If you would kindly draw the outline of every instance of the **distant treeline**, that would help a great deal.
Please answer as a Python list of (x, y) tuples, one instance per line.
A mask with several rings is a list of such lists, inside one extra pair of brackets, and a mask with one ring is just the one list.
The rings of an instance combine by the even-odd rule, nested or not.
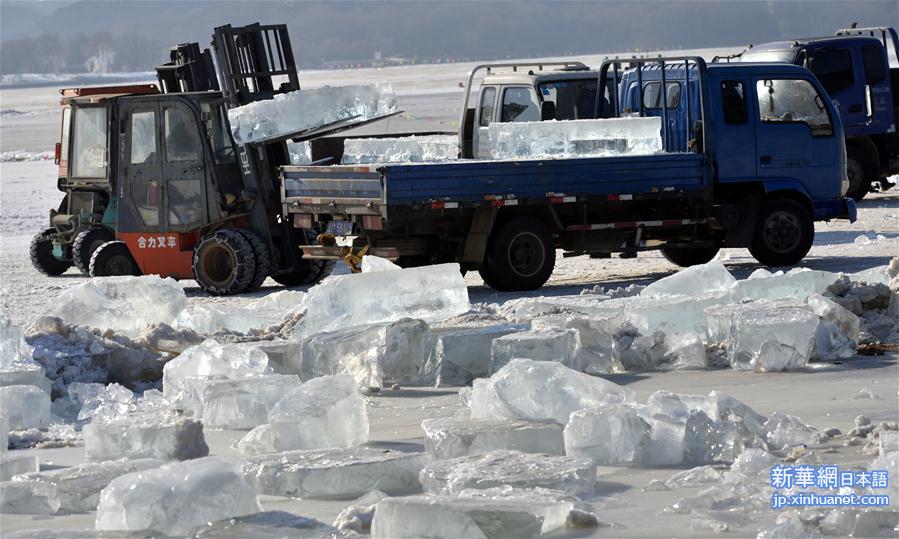
[(133, 71), (146, 71), (167, 60), (169, 44), (141, 35), (115, 36), (107, 31), (90, 34), (71, 34), (67, 35), (43, 34), (36, 37), (4, 40), (0, 49), (0, 62), (3, 74), (36, 73), (77, 73), (92, 72), (99, 73)]

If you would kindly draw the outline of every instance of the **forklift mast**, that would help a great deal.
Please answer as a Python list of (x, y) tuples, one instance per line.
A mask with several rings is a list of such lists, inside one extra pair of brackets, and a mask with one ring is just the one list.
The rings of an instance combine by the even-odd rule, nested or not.
[(219, 91), (219, 86), (211, 54), (208, 49), (200, 50), (197, 42), (180, 44), (170, 50), (170, 62), (156, 67), (157, 75), (162, 93), (175, 93), (209, 91)]

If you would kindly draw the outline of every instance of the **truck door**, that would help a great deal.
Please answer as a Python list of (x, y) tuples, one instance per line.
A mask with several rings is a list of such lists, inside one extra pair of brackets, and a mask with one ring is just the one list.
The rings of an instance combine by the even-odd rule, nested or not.
[(488, 125), (495, 120), (495, 116), (497, 92), (497, 88), (493, 86), (483, 86), (481, 90), (473, 135), (474, 138), (472, 146), (475, 158), (490, 158), (489, 135)]
[(832, 166), (840, 154), (842, 141), (835, 138), (831, 110), (826, 105), (826, 96), (820, 94), (811, 80), (799, 78), (775, 78), (753, 77), (753, 84), (756, 97), (755, 121), (757, 134), (756, 141), (758, 159), (757, 172), (759, 179), (770, 182), (797, 180), (813, 198), (836, 198), (840, 196), (840, 182), (824, 181), (833, 176)]
[(810, 48), (806, 53), (808, 67), (826, 90), (840, 114), (847, 135), (852, 135), (863, 127), (868, 118), (867, 114), (863, 79), (860, 77), (859, 64), (853, 57), (853, 50), (845, 47)]
[(163, 101), (161, 105), (162, 119), (162, 167), (164, 183), (165, 202), (163, 214), (164, 230), (173, 232), (193, 230), (207, 222), (206, 183), (206, 168), (204, 164), (204, 148), (202, 142), (200, 126), (202, 125), (195, 111), (179, 100)]
[(714, 79), (710, 81), (712, 118), (721, 117), (723, 121), (716, 125), (715, 151), (719, 157), (716, 162), (718, 182), (742, 182), (754, 180), (757, 176), (756, 123), (749, 115), (749, 111), (754, 109), (747, 98), (750, 93), (750, 78), (736, 76), (725, 79)]

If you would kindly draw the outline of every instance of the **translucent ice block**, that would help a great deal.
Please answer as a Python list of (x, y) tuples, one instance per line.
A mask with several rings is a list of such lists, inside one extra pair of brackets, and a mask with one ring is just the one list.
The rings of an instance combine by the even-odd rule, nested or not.
[(839, 278), (838, 274), (824, 271), (796, 268), (784, 274), (779, 272), (766, 277), (749, 279), (738, 281), (732, 289), (733, 299), (737, 301), (742, 300), (775, 300), (785, 298), (796, 298), (801, 300), (810, 295), (823, 293), (827, 288)]
[(254, 102), (227, 110), (232, 133), (236, 142), (243, 144), (291, 134), (343, 120), (361, 121), (391, 113), (396, 110), (396, 98), (389, 84), (334, 87), (328, 86), (312, 89), (300, 90), (276, 95), (273, 99)]
[(406, 162), (437, 162), (457, 159), (459, 155), (458, 137), (454, 136), (439, 135), (415, 136), (393, 138), (347, 138), (344, 142), (343, 164), (401, 163)]
[(48, 393), (32, 385), (12, 385), (10, 386), (0, 387), (0, 408), (7, 414), (10, 430), (19, 430), (33, 428), (42, 428), (48, 425), (50, 421), (50, 397)]
[(291, 141), (287, 143), (290, 156), (290, 164), (295, 166), (306, 165), (310, 165), (312, 161), (311, 144), (307, 141), (295, 143)]
[(0, 481), (9, 481), (15, 476), (22, 474), (27, 474), (30, 472), (37, 472), (39, 469), (39, 461), (36, 455), (19, 454), (18, 452), (8, 452), (0, 455)]
[(556, 490), (576, 495), (594, 493), (596, 478), (596, 466), (590, 459), (577, 457), (527, 453), (499, 450), (484, 454), (430, 462), (421, 469), (420, 480), (425, 491), (433, 495), (457, 495), (465, 489), (484, 489), (502, 486), (510, 486), (514, 488), (533, 488), (538, 487)]
[(537, 361), (553, 361), (561, 363), (569, 367), (575, 367), (578, 351), (578, 331), (571, 329), (563, 329), (549, 328), (549, 329), (526, 331), (505, 335), (494, 340), (492, 345), (491, 362), (491, 372), (496, 372), (508, 363), (512, 358), (525, 358)]
[(531, 327), (536, 330), (551, 328), (574, 329), (578, 334), (578, 344), (577, 357), (572, 367), (582, 372), (595, 373), (608, 373), (616, 368), (613, 353), (615, 337), (625, 322), (624, 316), (615, 312), (610, 312), (604, 314), (590, 315), (566, 314), (542, 316), (533, 319)]
[(661, 119), (657, 117), (629, 117), (625, 118), (560, 121), (491, 123), (489, 127), (489, 138), (492, 159), (599, 157), (623, 155), (647, 155), (661, 152), (663, 148), (661, 136)]
[(501, 324), (482, 327), (451, 328), (432, 330), (434, 337), (434, 346), (423, 374), (428, 381), (433, 379), (437, 387), (450, 386), (459, 386), (469, 384), (476, 378), (489, 376), (492, 343), (496, 338), (527, 329), (523, 324)]
[(96, 417), (83, 430), (86, 457), (88, 461), (95, 462), (128, 458), (151, 458), (163, 460), (183, 460), (201, 457), (208, 455), (209, 449), (205, 441), (202, 422), (178, 415), (169, 408), (156, 408), (149, 407), (113, 417)]
[(33, 349), (25, 341), (20, 327), (14, 324), (4, 315), (0, 314), (0, 386), (21, 385), (31, 385), (41, 388), (50, 395), (51, 382), (45, 375), (44, 367), (32, 359)]
[(195, 527), (211, 522), (260, 512), (261, 508), (252, 484), (244, 477), (239, 462), (225, 457), (208, 457), (127, 474), (114, 479), (102, 490), (96, 518), (96, 529), (112, 531), (151, 531), (169, 535), (183, 535)]
[(708, 263), (690, 267), (654, 282), (645, 287), (639, 295), (643, 296), (674, 295), (686, 295), (693, 296), (713, 291), (726, 291), (737, 281), (720, 261), (714, 260)]
[(593, 407), (580, 410), (574, 412), (564, 430), (565, 450), (566, 455), (585, 457), (598, 464), (607, 465), (632, 464), (642, 462), (644, 449), (650, 442), (651, 425), (639, 411), (638, 407), (630, 404), (611, 404), (603, 406)]
[(250, 429), (268, 422), (269, 412), (283, 396), (301, 385), (300, 379), (294, 375), (265, 375), (234, 380), (199, 380), (195, 383), (196, 391), (202, 412), (202, 420), (205, 427), (236, 429)]
[(362, 534), (370, 534), (372, 522), (377, 504), (388, 496), (379, 490), (372, 490), (355, 500), (341, 511), (336, 518), (333, 526), (341, 530), (352, 531)]
[(762, 434), (771, 449), (778, 450), (803, 444), (810, 445), (820, 442), (823, 438), (822, 432), (802, 422), (799, 417), (775, 412), (762, 427)]
[(320, 499), (351, 499), (375, 489), (391, 494), (417, 492), (420, 488), (418, 475), (426, 460), (424, 453), (408, 453), (363, 447), (354, 448), (280, 452), (252, 457), (244, 462), (244, 472), (248, 480), (255, 483), (258, 493), (270, 495)]
[(0, 410), (0, 454), (5, 454), (8, 449), (9, 421), (9, 417), (6, 411)]
[(819, 317), (803, 307), (767, 307), (763, 307), (740, 311), (734, 317), (733, 327), (727, 345), (729, 362), (734, 369), (751, 369), (761, 372), (768, 372), (797, 369), (805, 366), (812, 355), (819, 324)]
[(200, 334), (212, 334), (224, 331), (242, 333), (258, 332), (279, 324), (287, 317), (303, 308), (306, 295), (303, 291), (283, 290), (239, 306), (229, 306), (218, 304), (206, 304), (194, 305), (182, 312), (177, 321), (179, 326), (191, 329)]
[(471, 409), (473, 418), (504, 418), (530, 420), (550, 420), (562, 424), (567, 423), (570, 413), (584, 408), (619, 402), (633, 401), (633, 391), (612, 382), (572, 370), (559, 363), (535, 361), (520, 358), (513, 360), (488, 379), (476, 380), (473, 386)]
[(53, 486), (44, 483), (18, 482), (8, 481), (0, 483), (0, 513), (5, 514), (55, 514), (59, 509), (59, 499)]
[(339, 533), (337, 529), (317, 520), (282, 511), (266, 511), (241, 517), (231, 518), (210, 523), (193, 529), (188, 535), (191, 539), (233, 539), (242, 538), (265, 539), (327, 539), (339, 537)]
[(496, 450), (512, 450), (530, 453), (564, 454), (561, 425), (555, 423), (497, 419), (432, 418), (422, 421), (422, 427), (425, 437), (425, 449), (432, 459), (444, 459), (481, 454)]

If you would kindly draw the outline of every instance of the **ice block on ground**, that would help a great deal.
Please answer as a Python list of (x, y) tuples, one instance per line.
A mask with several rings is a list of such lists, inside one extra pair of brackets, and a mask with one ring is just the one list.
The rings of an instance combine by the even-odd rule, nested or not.
[(392, 113), (396, 110), (396, 97), (389, 83), (376, 85), (326, 86), (320, 88), (300, 90), (276, 95), (271, 99), (254, 102), (227, 110), (232, 133), (236, 142), (244, 144), (291, 134), (344, 120), (358, 122)]
[(808, 308), (821, 319), (816, 336), (813, 358), (820, 360), (847, 359), (852, 357), (856, 354), (860, 331), (860, 322), (858, 316), (837, 303), (821, 295), (812, 295), (807, 298)]
[(439, 460), (486, 453), (496, 450), (513, 450), (527, 453), (564, 454), (564, 446), (562, 436), (562, 426), (556, 423), (499, 419), (430, 418), (422, 421), (422, 430), (424, 430), (426, 451), (432, 459)]
[(49, 394), (51, 389), (51, 382), (45, 375), (44, 367), (32, 359), (33, 349), (25, 341), (20, 327), (14, 324), (4, 315), (0, 314), (0, 386), (21, 385), (33, 385), (40, 388)]
[(238, 447), (243, 454), (250, 455), (291, 450), (348, 447), (368, 442), (369, 426), (364, 400), (354, 379), (345, 375), (317, 377), (286, 394), (269, 413), (269, 423), (256, 427), (238, 442)]
[(28, 488), (36, 488), (35, 496), (39, 496), (48, 485), (59, 501), (59, 511), (71, 513), (89, 512), (95, 510), (99, 502), (100, 493), (114, 478), (130, 473), (161, 467), (165, 462), (153, 459), (139, 459), (135, 460), (121, 459), (115, 461), (82, 464), (70, 467), (45, 471), (32, 470), (32, 472), (15, 478), (14, 482), (21, 482)]
[(743, 449), (745, 440), (744, 434), (736, 423), (713, 419), (702, 410), (693, 410), (687, 420), (684, 444), (684, 461), (690, 464), (703, 464), (721, 462), (729, 463), (734, 461)]
[(679, 335), (668, 335), (664, 338), (667, 350), (667, 358), (672, 364), (674, 368), (681, 369), (701, 369), (709, 366), (709, 361), (707, 351), (705, 345), (697, 334), (693, 333), (688, 333)]
[(454, 539), (463, 537), (474, 539), (495, 539), (513, 537), (538, 537), (569, 533), (576, 529), (583, 534), (585, 528), (594, 528), (599, 524), (595, 516), (585, 511), (578, 501), (564, 494), (540, 489), (525, 490), (513, 489), (506, 490), (490, 489), (490, 496), (467, 495), (463, 497), (431, 496), (416, 496), (385, 499), (377, 505), (371, 531), (373, 539), (394, 539), (400, 537), (426, 537), (434, 539)]
[(241, 538), (264, 539), (333, 539), (339, 536), (339, 531), (335, 528), (317, 520), (282, 511), (267, 511), (214, 522), (193, 529), (187, 536), (192, 539), (236, 539)]
[(424, 453), (408, 453), (364, 447), (334, 449), (272, 453), (248, 458), (244, 463), (244, 472), (249, 481), (254, 482), (259, 494), (319, 499), (351, 499), (375, 489), (391, 494), (403, 494), (420, 491), (419, 473), (427, 459)]
[(492, 159), (524, 159), (594, 157), (601, 157), (621, 155), (648, 155), (663, 151), (661, 135), (661, 119), (657, 117), (627, 117), (623, 118), (559, 121), (490, 123), (488, 135)]
[(732, 287), (736, 280), (719, 260), (714, 260), (707, 263), (689, 267), (669, 276), (663, 278), (648, 285), (640, 292), (641, 296), (678, 295), (684, 295), (693, 296), (707, 293), (713, 291), (727, 291)]
[(0, 388), (0, 407), (7, 415), (10, 430), (19, 430), (31, 428), (42, 428), (48, 425), (50, 421), (50, 409), (51, 403), (49, 394), (33, 385), (13, 385)]
[(0, 366), (0, 387), (16, 385), (29, 385), (37, 387), (50, 395), (51, 391), (51, 382), (45, 375), (44, 368), (36, 362), (30, 361), (20, 361)]
[(467, 287), (457, 264), (452, 263), (396, 270), (333, 276), (308, 291), (306, 316), (296, 330), (301, 335), (311, 335), (316, 333), (375, 323), (391, 322), (404, 318), (420, 319), (429, 323), (447, 319), (466, 312), (470, 309)]
[(799, 369), (807, 364), (812, 354), (819, 323), (819, 317), (804, 307), (760, 307), (738, 312), (734, 317), (732, 332), (727, 344), (729, 361), (734, 369), (751, 369), (761, 372), (769, 372)]
[(186, 308), (186, 297), (181, 285), (176, 280), (155, 276), (121, 276), (91, 279), (82, 284), (62, 292), (44, 313), (45, 316), (55, 316), (73, 324), (104, 330), (111, 329), (120, 334), (135, 338), (144, 326), (151, 324), (174, 324), (176, 318)]
[(265, 375), (234, 380), (199, 380), (194, 382), (202, 413), (203, 427), (237, 429), (250, 429), (268, 422), (269, 412), (284, 395), (302, 384), (298, 376), (292, 375)]
[(437, 162), (457, 159), (459, 155), (458, 137), (451, 135), (431, 135), (429, 136), (414, 136), (390, 138), (347, 138), (344, 142), (344, 150), (341, 164), (349, 164), (400, 163), (409, 162)]
[(779, 458), (763, 449), (757, 448), (747, 448), (735, 459), (730, 469), (725, 475), (724, 482), (729, 483), (736, 483), (743, 480), (757, 481), (766, 480), (770, 477), (771, 468), (780, 462)]
[(430, 349), (429, 356), (422, 373), (424, 379), (428, 381), (433, 380), (436, 387), (459, 386), (470, 384), (474, 379), (489, 376), (492, 344), (496, 338), (527, 329), (524, 324), (499, 324), (480, 327), (455, 327), (431, 329), (433, 345)]
[(786, 273), (778, 273), (765, 277), (741, 280), (736, 283), (731, 290), (734, 301), (747, 300), (776, 300), (784, 298), (795, 298), (802, 300), (813, 294), (821, 294), (834, 282), (838, 279), (839, 275), (830, 272), (800, 268), (796, 268)]
[(563, 329), (549, 328), (548, 329), (527, 331), (505, 335), (494, 340), (492, 345), (491, 360), (491, 372), (496, 372), (508, 363), (512, 358), (525, 358), (537, 361), (556, 361), (574, 369), (578, 351), (578, 331), (571, 329), (567, 330)]
[(573, 412), (564, 430), (565, 454), (575, 456), (588, 458), (597, 464), (608, 465), (631, 464), (642, 462), (645, 448), (649, 445), (652, 427), (639, 411), (636, 405), (615, 403), (583, 409)]
[(0, 483), (0, 514), (42, 514), (46, 515), (55, 514), (59, 509), (59, 500), (56, 489), (50, 485), (38, 482), (21, 482), (7, 481)]
[(799, 417), (775, 412), (768, 419), (762, 427), (762, 434), (771, 449), (778, 450), (799, 445), (812, 445), (820, 442), (824, 436), (820, 431), (802, 422)]
[(308, 141), (298, 142), (299, 143), (291, 142), (287, 143), (290, 156), (290, 164), (295, 166), (310, 165), (312, 161), (311, 145)]
[(149, 458), (164, 460), (181, 460), (192, 459), (208, 455), (209, 450), (204, 437), (202, 423), (198, 420), (187, 418), (176, 413), (164, 403), (157, 407), (150, 405), (131, 410), (123, 415), (94, 417), (92, 421), (83, 428), (85, 455), (88, 461), (95, 462), (128, 458), (132, 459)]
[(341, 530), (352, 531), (362, 534), (370, 534), (372, 522), (377, 504), (388, 496), (379, 490), (373, 490), (355, 500), (341, 511), (336, 518), (333, 526)]
[(360, 387), (381, 387), (386, 383), (404, 383), (416, 380), (425, 358), (425, 344), (428, 332), (428, 326), (421, 320), (401, 319), (393, 322), (353, 327), (331, 332), (318, 333), (306, 339), (302, 347), (300, 376), (306, 380), (325, 375), (344, 374), (352, 376)]
[(613, 357), (615, 337), (625, 322), (623, 315), (615, 313), (605, 313), (607, 314), (589, 316), (583, 315), (555, 315), (541, 316), (534, 319), (531, 324), (532, 329), (539, 330), (551, 328), (572, 329), (577, 331), (579, 345), (576, 359), (573, 366), (576, 370), (593, 374), (611, 372), (617, 368), (616, 362)]
[(114, 479), (101, 493), (96, 519), (96, 529), (110, 531), (150, 531), (171, 535), (183, 535), (198, 526), (228, 518), (243, 516), (260, 512), (261, 508), (252, 484), (244, 477), (239, 462), (225, 457), (208, 457), (187, 462), (170, 464), (158, 468), (130, 473)]
[(564, 425), (572, 412), (589, 407), (634, 400), (631, 390), (600, 378), (577, 372), (559, 363), (521, 359), (514, 359), (487, 380), (476, 380), (472, 392), (472, 418), (503, 418), (529, 420), (550, 420)]
[(425, 491), (433, 495), (457, 495), (465, 489), (483, 489), (504, 486), (516, 488), (533, 488), (538, 487), (557, 490), (576, 495), (591, 494), (595, 491), (596, 465), (589, 459), (580, 457), (525, 453), (515, 451), (497, 450), (489, 453), (431, 462), (425, 465), (420, 474), (420, 481)]
[(15, 476), (32, 472), (37, 472), (39, 469), (39, 461), (37, 455), (28, 455), (17, 452), (5, 452), (0, 457), (0, 481), (9, 481)]
[(180, 314), (177, 322), (179, 327), (188, 328), (200, 334), (212, 334), (222, 332), (250, 333), (263, 331), (272, 326), (277, 326), (293, 313), (301, 311), (304, 307), (306, 294), (300, 291), (282, 290), (237, 307), (218, 304), (207, 304), (193, 305)]

